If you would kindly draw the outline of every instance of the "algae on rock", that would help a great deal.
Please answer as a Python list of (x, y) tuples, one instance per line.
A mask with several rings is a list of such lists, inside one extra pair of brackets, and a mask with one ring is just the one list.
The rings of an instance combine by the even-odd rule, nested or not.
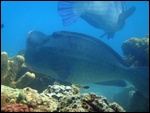
[(137, 37), (129, 38), (131, 39), (125, 41), (122, 45), (122, 49), (124, 54), (124, 58), (126, 62), (130, 65), (135, 66), (148, 66), (149, 64), (149, 35), (145, 38), (135, 38)]

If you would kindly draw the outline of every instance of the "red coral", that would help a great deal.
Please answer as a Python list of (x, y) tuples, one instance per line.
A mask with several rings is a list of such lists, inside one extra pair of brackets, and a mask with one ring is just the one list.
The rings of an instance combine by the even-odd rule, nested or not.
[(1, 112), (33, 112), (34, 111), (33, 108), (26, 106), (28, 105), (22, 104), (9, 104), (11, 105), (7, 105), (1, 108)]

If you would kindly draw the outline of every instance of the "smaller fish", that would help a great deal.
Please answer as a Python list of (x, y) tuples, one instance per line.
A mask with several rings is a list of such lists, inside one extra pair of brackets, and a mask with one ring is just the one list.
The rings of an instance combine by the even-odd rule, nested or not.
[(123, 1), (59, 1), (58, 4), (58, 12), (61, 17), (62, 17), (63, 25), (65, 26), (69, 25), (74, 22), (79, 18), (81, 18), (87, 22), (89, 24), (98, 29), (102, 29), (105, 33), (99, 37), (101, 38), (107, 35), (108, 39), (112, 39), (117, 31), (118, 31), (124, 27), (126, 19), (130, 16), (135, 12), (135, 7), (132, 7), (127, 10), (125, 10), (125, 2)]
[(91, 88), (88, 86), (83, 86), (82, 88), (87, 89)]
[(4, 24), (1, 24), (1, 28), (5, 27), (4, 26)]
[(75, 84), (75, 86), (79, 87), (81, 89), (89, 89), (91, 87), (89, 86), (84, 86), (80, 84)]

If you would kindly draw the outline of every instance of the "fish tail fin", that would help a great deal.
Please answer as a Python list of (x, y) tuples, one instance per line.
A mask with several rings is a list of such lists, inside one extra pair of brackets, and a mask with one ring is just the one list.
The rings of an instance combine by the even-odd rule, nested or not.
[(149, 98), (149, 71), (148, 67), (132, 67), (131, 66), (130, 71), (132, 71), (133, 75), (132, 73), (132, 76), (129, 76), (129, 81), (131, 81), (131, 82), (137, 89), (144, 97)]
[(78, 19), (79, 17), (79, 15), (74, 11), (73, 6), (74, 2), (63, 1), (59, 1), (58, 4), (58, 12), (61, 17), (62, 17), (63, 25), (66, 26), (72, 23)]

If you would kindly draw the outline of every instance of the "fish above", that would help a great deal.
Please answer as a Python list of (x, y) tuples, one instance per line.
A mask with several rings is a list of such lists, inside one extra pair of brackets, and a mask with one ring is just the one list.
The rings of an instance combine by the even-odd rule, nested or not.
[(125, 11), (125, 2), (123, 1), (59, 1), (58, 4), (58, 12), (61, 17), (62, 17), (63, 25), (68, 25), (74, 22), (80, 17), (85, 20), (85, 21), (91, 25), (96, 28), (101, 29), (105, 32), (101, 37), (105, 36), (107, 34), (108, 39), (109, 39), (113, 38), (115, 33), (121, 29), (122, 29), (125, 24), (126, 19), (135, 12), (135, 7), (131, 7), (131, 8)]
[(107, 45), (98, 39), (84, 34), (73, 32), (65, 31), (61, 31), (55, 32), (51, 35), (45, 35), (45, 34), (38, 31), (31, 31), (28, 35), (26, 43), (26, 51), (24, 56), (26, 65), (32, 70), (60, 80), (68, 82), (75, 84), (100, 83), (104, 83), (104, 81), (122, 80), (126, 80), (130, 82), (138, 89), (140, 93), (147, 97), (149, 96), (149, 72), (148, 68), (144, 67), (128, 67), (125, 63), (123, 59), (111, 48)]

